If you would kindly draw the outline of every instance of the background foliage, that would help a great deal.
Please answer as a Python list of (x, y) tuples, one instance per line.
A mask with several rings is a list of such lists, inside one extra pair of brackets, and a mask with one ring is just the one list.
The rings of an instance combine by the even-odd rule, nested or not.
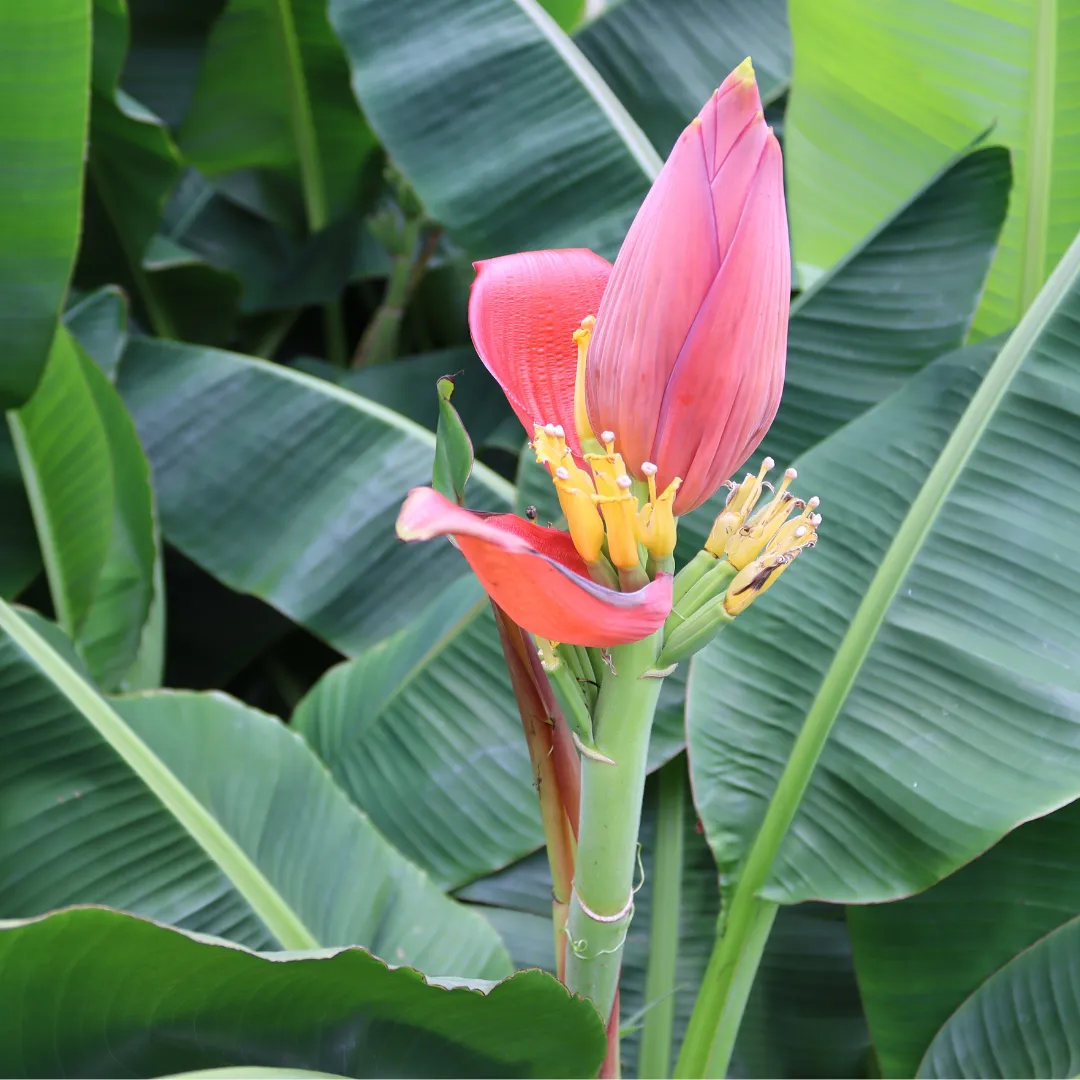
[[(392, 525), (404, 493), (431, 477), (439, 375), (458, 373), (454, 399), (479, 451), (467, 498), (474, 509), (559, 512), (526, 454), (520, 427), (470, 347), (465, 314), (472, 259), (546, 246), (588, 246), (611, 258), (674, 139), (730, 68), (751, 53), (769, 118), (783, 138), (796, 275), (785, 402), (762, 451), (796, 465), (827, 505), (821, 545), (727, 634), (667, 683), (654, 736), (643, 839), (644, 877), (622, 983), (626, 1074), (636, 1072), (657, 878), (678, 884), (678, 965), (672, 995), (676, 1041), (685, 1029), (725, 896), (741, 875), (788, 757), (824, 753), (760, 897), (782, 905), (736, 1050), (742, 1076), (1073, 1076), (1080, 1068), (1080, 1006), (1071, 985), (1077, 955), (1080, 582), (1072, 554), (1080, 489), (1080, 6), (1073, 0), (862, 2), (679, 0), (37, 0), (0, 11), (0, 407), (0, 731), (0, 964), (7, 989), (0, 1025), (0, 1073), (156, 1075), (245, 1064), (344, 1075), (589, 1075), (606, 1048), (598, 1016), (540, 970), (553, 966), (550, 890), (530, 766), (489, 605), (449, 545), (399, 545)], [(716, 506), (682, 521), (680, 555), (700, 548)]]

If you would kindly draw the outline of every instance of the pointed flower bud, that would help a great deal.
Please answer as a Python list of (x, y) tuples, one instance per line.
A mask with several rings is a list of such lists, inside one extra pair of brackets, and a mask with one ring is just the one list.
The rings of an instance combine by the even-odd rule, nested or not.
[(705, 501), (757, 447), (776, 413), (783, 384), (790, 294), (790, 258), (780, 145), (765, 121), (752, 66), (746, 60), (727, 79), (680, 138), (631, 226), (603, 295), (588, 351), (586, 397), (592, 431), (615, 430), (628, 471), (642, 478), (642, 462), (656, 462), (660, 489), (681, 476), (673, 513), (682, 515)]

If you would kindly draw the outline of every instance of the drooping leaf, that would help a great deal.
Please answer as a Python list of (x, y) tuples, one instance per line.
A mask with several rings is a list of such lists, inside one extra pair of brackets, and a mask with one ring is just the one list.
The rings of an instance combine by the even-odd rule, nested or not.
[(500, 941), (478, 917), (447, 899), (418, 868), (408, 863), (346, 799), (301, 739), (275, 719), (219, 694), (157, 692), (106, 702), (12, 609), (0, 605), (0, 678), (8, 689), (0, 703), (0, 721), (8, 750), (0, 766), (5, 812), (0, 844), (5, 876), (0, 881), (0, 907), (10, 916), (27, 917), (70, 903), (102, 903), (257, 947), (309, 948), (360, 943), (394, 963), (412, 964), (431, 973), (498, 978), (509, 970)]
[(940, 1027), (987, 979), (1046, 934), (1071, 919), (1080, 908), (1080, 867), (1074, 857), (1080, 835), (1080, 803), (1073, 803), (1046, 817), (1020, 826), (982, 856), (925, 892), (891, 904), (850, 907), (848, 916), (860, 987), (883, 1077), (912, 1077)]
[(163, 597), (159, 542), (148, 467), (130, 418), (104, 372), (84, 354), (65, 328), (57, 333), (46, 373), (33, 399), (9, 419), (32, 508), (53, 602), (61, 625), (72, 638), (99, 686), (108, 690), (158, 685), (163, 659)]
[(1016, 177), (1011, 209), (977, 326), (982, 333), (995, 334), (1015, 324), (1075, 235), (1075, 200), (1080, 196), (1080, 83), (1072, 76), (1080, 61), (1080, 26), (1072, 3), (999, 5), (989, 0), (886, 0), (871, 7), (854, 0), (820, 5), (813, 0), (793, 0), (790, 11), (799, 84), (786, 120), (787, 179), (794, 246), (798, 263), (810, 272), (826, 268), (977, 133), (993, 125), (993, 139), (1011, 149)]
[(292, 719), (347, 792), (397, 847), (425, 868), (444, 887), (458, 886), (533, 851), (544, 841), (526, 744), (490, 607), (479, 583), (470, 575), (444, 590), (430, 609), (404, 629), (329, 672), (302, 701)]
[(303, 358), (295, 363), (300, 369), (336, 383), (361, 396), (383, 405), (434, 431), (437, 426), (439, 411), (437, 394), (418, 392), (418, 388), (433, 387), (441, 376), (454, 374), (456, 391), (454, 404), (467, 430), (477, 445), (482, 446), (494, 430), (505, 420), (512, 420), (523, 440), (524, 435), (496, 381), (488, 374), (471, 346), (436, 350), (415, 356), (399, 357), (393, 364), (382, 364), (359, 369), (344, 369), (319, 360)]
[(1075, 918), (1028, 949), (990, 979), (953, 1015), (934, 1041), (919, 1068), (918, 1077), (972, 1077), (1001, 1078), (1021, 1076), (1037, 1078), (1074, 1077), (1080, 1070), (1080, 1001), (1075, 974), (1080, 957), (1080, 919)]
[[(430, 603), (451, 581), (468, 573), (467, 564), (448, 543), (402, 544), (393, 532), (399, 506), (410, 488), (429, 483), (434, 452), (434, 434), (385, 408), (309, 375), (235, 354), (142, 339), (127, 347), (118, 384), (137, 426), (152, 466), (165, 538), (233, 589), (258, 595), (348, 655), (392, 633)], [(503, 510), (511, 504), (511, 487), (485, 467), (476, 465), (470, 490), (471, 503), (476, 509)]]
[(760, 0), (751, 6), (732, 0), (623, 0), (606, 8), (575, 35), (574, 41), (662, 154), (667, 155), (681, 131), (699, 111), (730, 71), (748, 56), (752, 58), (763, 102), (767, 105), (783, 94), (791, 74), (791, 45), (786, 0)]
[(84, 147), (86, 143), (90, 77), (90, 12), (86, 4), (73, 5), (63, 0), (42, 0), (32, 4), (6, 4), (0, 14), (0, 67), (4, 98), (0, 116), (0, 153), (5, 164), (0, 174), (0, 343), (4, 356), (0, 368), (0, 409), (15, 408), (29, 399), (44, 370), (74, 260), (80, 229)]
[(90, 389), (87, 372), (80, 360), (78, 346), (63, 328), (55, 336), (45, 373), (31, 401), (7, 417), (30, 501), (57, 619), (66, 632), (73, 637), (81, 630), (93, 604), (111, 540), (115, 492), (107, 431)]
[(1080, 488), (1076, 371), (1068, 360), (1080, 341), (1080, 241), (1067, 255), (1019, 328), (988, 367), (989, 344), (940, 360), (892, 397), (809, 452), (799, 462), (806, 493), (821, 492), (826, 521), (818, 548), (695, 661), (689, 689), (689, 727), (697, 804), (723, 874), (737, 872), (805, 717), (816, 737), (800, 745), (800, 761), (811, 761), (833, 720), (838, 719), (764, 891), (782, 903), (812, 898), (864, 902), (894, 898), (925, 888), (984, 850), (1021, 821), (1049, 813), (1079, 794), (1069, 762), (1080, 745), (1080, 692), (1069, 661), (1080, 641), (1074, 594), (1080, 587), (1064, 545), (1077, 525), (1071, 492)]
[(362, 173), (377, 145), (350, 91), (348, 65), (328, 22), (326, 4), (317, 0), (230, 0), (212, 28), (196, 92), (178, 138), (187, 159), (210, 178), (251, 168), (282, 174), (298, 185), (296, 203), (304, 207), (303, 221), (312, 232), (320, 231), (333, 219), (358, 206), (362, 191)]
[(652, 146), (586, 58), (535, 0), (347, 0), (331, 0), (328, 13), (350, 61), (353, 89), (377, 134), (428, 210), (475, 257), (548, 247), (585, 246), (612, 257), (661, 163)]
[(73, 909), (31, 921), (0, 926), (0, 964), (5, 974), (5, 1008), (0, 1016), (0, 1071), (16, 1076), (172, 1074), (246, 1076), (456, 1076), (574, 1077), (595, 1074), (606, 1048), (602, 1022), (589, 1003), (572, 997), (550, 976), (532, 970), (495, 984), (428, 981), (411, 968), (390, 968), (361, 949), (263, 955), (105, 909)]

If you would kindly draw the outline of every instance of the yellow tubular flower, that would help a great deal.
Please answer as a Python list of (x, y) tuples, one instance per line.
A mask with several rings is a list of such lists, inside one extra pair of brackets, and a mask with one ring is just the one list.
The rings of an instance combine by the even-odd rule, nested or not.
[(637, 537), (655, 561), (667, 560), (672, 556), (676, 545), (677, 533), (673, 509), (675, 495), (682, 481), (676, 477), (658, 497), (655, 478), (658, 467), (651, 462), (643, 462), (641, 467), (646, 476), (649, 487), (649, 503), (638, 512)]
[(574, 419), (580, 445), (585, 451), (600, 450), (600, 445), (592, 430), (587, 411), (585, 383), (587, 350), (596, 322), (595, 316), (589, 314), (582, 321), (579, 329), (574, 332), (573, 338), (578, 350), (575, 384), (574, 407)]
[(565, 441), (565, 433), (559, 425), (535, 426), (533, 446), (538, 462), (548, 467), (575, 547), (587, 564), (595, 563), (600, 555), (604, 537), (604, 524), (594, 502), (595, 489), (591, 475), (577, 465)]
[(614, 434), (606, 431), (599, 436), (607, 449), (607, 454), (587, 454), (586, 458), (592, 470), (597, 492), (595, 500), (601, 511), (606, 526), (609, 559), (619, 570), (634, 570), (640, 568), (637, 534), (638, 501), (632, 492), (633, 480), (627, 473), (621, 455), (614, 452)]

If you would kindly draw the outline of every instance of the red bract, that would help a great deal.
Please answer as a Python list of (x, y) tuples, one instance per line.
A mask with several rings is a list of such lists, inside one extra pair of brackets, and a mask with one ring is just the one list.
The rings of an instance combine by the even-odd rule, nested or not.
[(563, 425), (569, 445), (576, 455), (581, 452), (574, 424), (575, 377), (578, 351), (572, 336), (585, 316), (597, 312), (612, 268), (605, 259), (584, 248), (520, 253), (475, 263), (476, 275), (470, 295), (469, 322), (473, 342), (481, 358), (498, 382), (531, 439), (535, 423)]
[(424, 540), (451, 534), (488, 594), (514, 621), (531, 632), (558, 642), (601, 647), (625, 644), (648, 636), (662, 626), (671, 608), (672, 582), (670, 575), (661, 575), (639, 591), (626, 593), (604, 587), (592, 581), (568, 534), (509, 515), (485, 515), (461, 508), (431, 488), (418, 488), (409, 493), (396, 523), (398, 535), (405, 540)]

